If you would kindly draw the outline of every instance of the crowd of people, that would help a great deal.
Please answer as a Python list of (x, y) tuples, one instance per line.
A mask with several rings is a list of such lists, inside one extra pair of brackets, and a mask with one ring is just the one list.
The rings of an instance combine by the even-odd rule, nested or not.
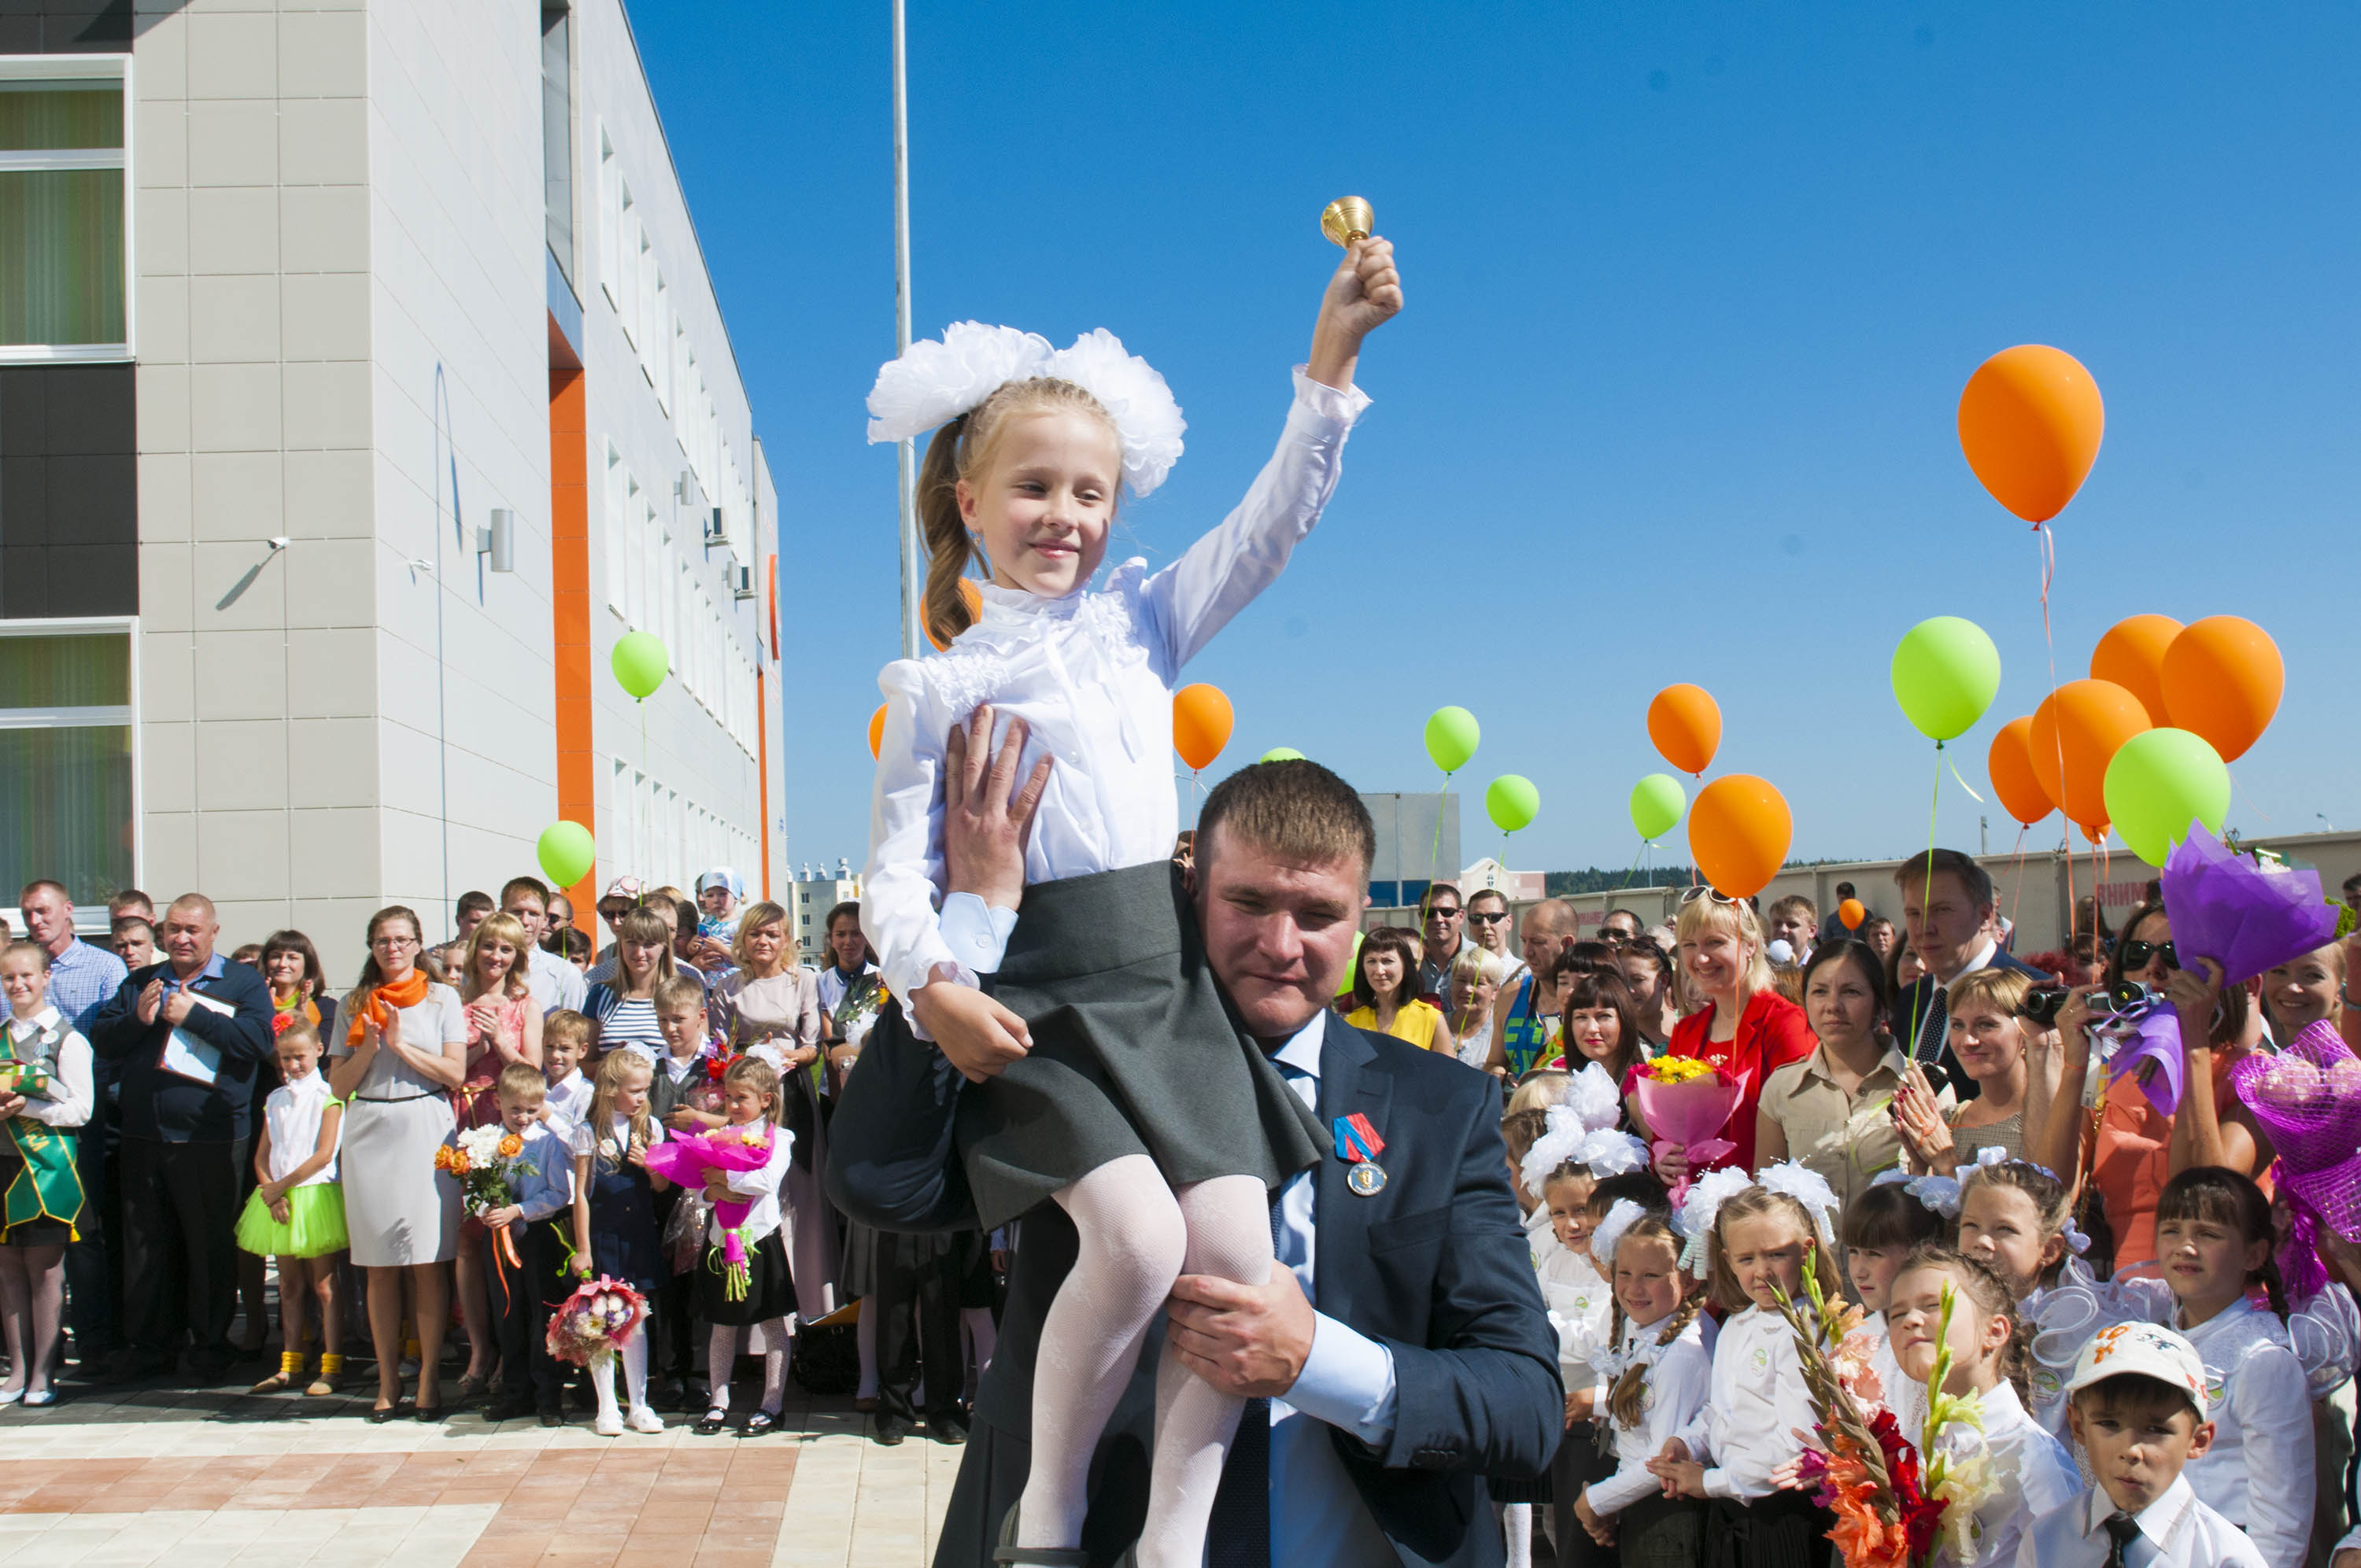
[[(1696, 887), (1667, 927), (1611, 909), (1587, 940), (1561, 901), (1528, 907), (1512, 956), (1499, 894), (1436, 883), (1422, 901), (1421, 928), (1380, 927), (1364, 938), (1340, 1011), (1507, 1081), (1504, 1151), (1541, 1285), (1560, 1331), (1566, 1431), (1545, 1481), (1493, 1480), (1512, 1563), (1525, 1560), (1536, 1502), (1559, 1563), (1828, 1562), (1836, 1519), (1798, 1476), (1794, 1459), (1815, 1421), (1802, 1365), (1772, 1286), (1800, 1300), (1806, 1274), (1864, 1310), (1865, 1387), (1915, 1438), (1926, 1415), (1942, 1296), (1958, 1300), (1947, 1393), (1980, 1395), (1983, 1431), (1943, 1439), (1952, 1462), (1981, 1453), (2002, 1481), (1976, 1508), (1974, 1531), (1938, 1552), (1942, 1563), (2235, 1563), (2354, 1568), (2354, 1374), (2361, 1354), (2361, 1251), (2290, 1197), (2265, 1129), (2233, 1087), (2237, 1064), (2323, 1025), (2361, 1040), (2344, 982), (2361, 935), (2290, 959), (2246, 985), (2224, 985), (2217, 962), (2174, 948), (2171, 915), (2155, 886), (2115, 932), (2086, 899), (2064, 948), (2017, 958), (1985, 871), (1965, 854), (1939, 850), (1897, 870), (1898, 928), (1857, 910), (1850, 930), (1794, 896), (1765, 910)], [(1696, 1161), (1648, 1126), (1638, 1069), (1658, 1057), (1707, 1063), (1738, 1091), (1719, 1156)], [(2109, 1071), (2099, 1039), (2117, 1010), (2144, 1005), (2173, 1014), (2185, 1058), (2177, 1101), (2153, 1071)]]
[[(810, 1337), (851, 1342), (831, 1354), (814, 1345), (796, 1370), (829, 1391), (846, 1382), (881, 1442), (897, 1442), (927, 1418), (939, 1441), (961, 1442), (972, 1374), (990, 1359), (994, 1251), (981, 1234), (950, 1245), (848, 1226), (821, 1192), (827, 1119), (884, 996), (853, 902), (831, 910), (825, 950), (807, 965), (779, 904), (745, 901), (736, 874), (717, 867), (694, 894), (619, 879), (598, 902), (611, 938), (602, 952), (577, 927), (569, 902), (530, 875), (456, 902), (456, 938), (434, 948), (415, 911), (380, 910), (367, 927), (368, 956), (348, 985), (327, 973), (312, 938), (293, 929), (219, 951), (214, 905), (201, 894), (172, 900), (160, 913), (144, 894), (112, 901), (113, 951), (76, 932), (71, 898), (59, 883), (36, 881), (21, 892), (25, 934), (0, 951), (10, 1057), (0, 1321), (8, 1347), (0, 1402), (47, 1408), (67, 1365), (89, 1380), (221, 1382), (242, 1362), (275, 1361), (252, 1393), (321, 1398), (362, 1387), (346, 1356), (362, 1346), (375, 1377), (370, 1420), (570, 1420), (569, 1399), (608, 1434), (663, 1430), (662, 1410), (758, 1436), (776, 1424), (800, 1325)], [(587, 1274), (632, 1285), (649, 1302), (648, 1329), (621, 1355), (625, 1398), (603, 1357), (585, 1376), (551, 1357), (543, 1332), (552, 1311)], [(766, 1168), (686, 1190), (652, 1173), (646, 1151), (667, 1137), (760, 1122), (783, 1134)], [(520, 1141), (504, 1203), (473, 1212), (449, 1164), (465, 1132), (499, 1125)], [(706, 1256), (723, 1241), (717, 1203), (747, 1202), (733, 1231), (751, 1251), (749, 1288), (724, 1289)], [(733, 1397), (731, 1382), (742, 1355), (763, 1358), (760, 1393)], [(857, 1326), (811, 1336), (808, 1325), (857, 1315)]]

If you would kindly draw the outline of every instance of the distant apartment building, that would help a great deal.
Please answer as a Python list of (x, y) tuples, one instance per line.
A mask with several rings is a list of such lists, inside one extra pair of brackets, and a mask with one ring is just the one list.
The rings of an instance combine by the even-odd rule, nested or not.
[[(338, 982), (350, 980), (372, 909), (405, 903), (443, 932), (453, 897), (533, 867), (535, 838), (560, 817), (592, 827), (599, 862), (573, 892), (584, 918), (612, 874), (686, 886), (710, 864), (740, 867), (752, 893), (768, 889), (782, 807), (775, 498), (732, 350), (620, 0), (18, 0), (0, 10), (0, 896), (37, 875), (59, 876), (91, 916), (115, 888), (208, 892), (222, 905), (225, 944), (292, 924), (318, 939)], [(642, 709), (608, 674), (614, 641), (634, 628), (664, 639), (674, 672)]]

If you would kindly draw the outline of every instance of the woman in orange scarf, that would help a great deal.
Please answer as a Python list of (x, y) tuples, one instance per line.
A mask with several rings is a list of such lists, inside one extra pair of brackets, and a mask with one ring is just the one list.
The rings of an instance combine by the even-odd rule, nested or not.
[(456, 1255), (460, 1221), (458, 1183), (434, 1168), (434, 1155), (456, 1128), (450, 1095), (463, 1085), (469, 1024), (456, 991), (431, 981), (416, 965), (423, 947), (419, 918), (407, 907), (390, 906), (373, 916), (368, 927), (370, 956), (340, 1016), (329, 1088), (347, 1103), (341, 1155), (352, 1260), (366, 1270), (370, 1326), (379, 1368), (379, 1394), (369, 1420), (379, 1423), (401, 1415), (401, 1369), (404, 1310), (417, 1325), (421, 1349), (416, 1416), (434, 1420), (442, 1411), (437, 1369), (450, 1305), (445, 1264)]

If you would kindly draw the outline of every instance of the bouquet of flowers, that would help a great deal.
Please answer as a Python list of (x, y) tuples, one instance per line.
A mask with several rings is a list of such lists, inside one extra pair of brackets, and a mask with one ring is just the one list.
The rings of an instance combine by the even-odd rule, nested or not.
[(2160, 877), (2163, 896), (2171, 911), (2175, 943), (2181, 953), (2212, 956), (2223, 966), (2224, 985), (2240, 985), (2282, 962), (2331, 942), (2339, 932), (2339, 905), (2324, 900), (2317, 871), (2266, 870), (2258, 861), (2219, 841), (2200, 823), (2191, 823), (2189, 836), (2169, 854)]
[(1941, 1387), (1952, 1366), (1947, 1341), (1956, 1294), (1947, 1283), (1943, 1290), (1937, 1360), (1928, 1381), (1928, 1409), (1916, 1447), (1904, 1435), (1895, 1414), (1875, 1403), (1874, 1381), (1847, 1346), (1861, 1319), (1861, 1310), (1825, 1299), (1812, 1268), (1803, 1274), (1809, 1299), (1808, 1314), (1782, 1294), (1778, 1302), (1797, 1343), (1821, 1445), (1804, 1453), (1800, 1480), (1817, 1488), (1814, 1500), (1838, 1516), (1829, 1536), (1847, 1568), (1923, 1568), (1948, 1534), (1962, 1562), (1974, 1555), (1969, 1536), (1975, 1510), (1997, 1487), (1982, 1453), (1956, 1460), (1937, 1444), (1945, 1429), (1960, 1424), (1982, 1431), (1978, 1397), (1946, 1395)]
[(646, 1316), (646, 1299), (628, 1284), (604, 1276), (594, 1281), (586, 1280), (551, 1315), (544, 1338), (549, 1355), (577, 1366), (588, 1366), (595, 1357), (612, 1354), (628, 1343)]
[[(702, 1135), (688, 1135), (671, 1139), (646, 1150), (646, 1168), (686, 1188), (702, 1191), (712, 1174), (760, 1169), (771, 1160), (776, 1142), (791, 1142), (793, 1135), (766, 1122), (730, 1124)], [(713, 1201), (713, 1217), (725, 1230), (721, 1254), (726, 1279), (726, 1296), (732, 1300), (743, 1299), (752, 1282), (743, 1229), (752, 1201), (736, 1198)]]
[[(461, 1182), (464, 1206), (468, 1214), (480, 1220), (489, 1212), (508, 1206), (514, 1201), (511, 1177), (519, 1170), (524, 1138), (498, 1124), (460, 1131), (452, 1142), (437, 1147), (434, 1157), (434, 1168), (452, 1175)], [(504, 1257), (511, 1266), (522, 1266), (522, 1259), (505, 1225), (494, 1233)]]
[[(1659, 1157), (1673, 1152), (1684, 1152), (1693, 1169), (1734, 1152), (1736, 1145), (1720, 1135), (1742, 1096), (1741, 1088), (1719, 1067), (1694, 1058), (1664, 1055), (1636, 1065), (1627, 1083), (1637, 1099), (1642, 1118), (1653, 1137), (1653, 1152)], [(1680, 1206), (1689, 1184), (1686, 1177), (1670, 1195), (1675, 1207)]]
[(2318, 1293), (2327, 1279), (2318, 1254), (2317, 1227), (2325, 1223), (2347, 1242), (2361, 1242), (2361, 1065), (2332, 1021), (2320, 1020), (2301, 1032), (2276, 1055), (2252, 1054), (2239, 1061), (2231, 1072), (2234, 1091), (2268, 1133), (2279, 1157), (2275, 1168), (2279, 1187), (2290, 1196), (2294, 1220), (2282, 1257), (2290, 1291), (2301, 1300)]

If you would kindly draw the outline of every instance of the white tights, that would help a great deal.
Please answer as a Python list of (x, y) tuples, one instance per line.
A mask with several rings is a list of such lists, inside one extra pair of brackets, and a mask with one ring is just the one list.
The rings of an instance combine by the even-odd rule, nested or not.
[[(646, 1391), (650, 1322), (644, 1322), (619, 1352), (624, 1369), (626, 1391), (631, 1410), (635, 1412), (648, 1408)], [(589, 1369), (602, 1420), (620, 1416), (614, 1387), (615, 1355), (604, 1354), (592, 1357)]]
[[(783, 1410), (790, 1332), (789, 1320), (782, 1316), (761, 1323), (765, 1343), (763, 1384), (760, 1410), (775, 1418)], [(730, 1325), (713, 1325), (708, 1343), (709, 1409), (719, 1410), (729, 1408), (730, 1377), (737, 1356), (741, 1328)]]
[[(1045, 1319), (1035, 1371), (1031, 1468), (1019, 1508), (1018, 1545), (1069, 1549), (1081, 1544), (1089, 1464), (1104, 1428), (1129, 1380), (1146, 1329), (1180, 1272), (1205, 1273), (1257, 1287), (1267, 1281), (1273, 1256), (1266, 1190), (1255, 1177), (1224, 1177), (1172, 1190), (1145, 1155), (1112, 1160), (1056, 1195), (1080, 1234), (1078, 1258)], [(1137, 1552), (1141, 1568), (1200, 1563), (1213, 1497), (1243, 1403), (1193, 1376), (1169, 1349), (1157, 1366), (1155, 1450), (1147, 1518)]]

